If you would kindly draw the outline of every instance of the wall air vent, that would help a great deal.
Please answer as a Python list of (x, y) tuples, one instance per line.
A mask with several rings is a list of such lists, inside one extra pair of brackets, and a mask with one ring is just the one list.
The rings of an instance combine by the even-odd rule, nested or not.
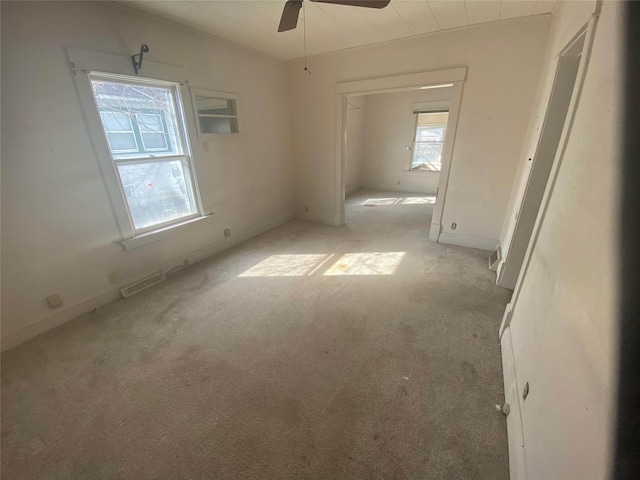
[(120, 290), (124, 298), (127, 298), (134, 294), (138, 293), (166, 279), (165, 274), (161, 271), (156, 273)]

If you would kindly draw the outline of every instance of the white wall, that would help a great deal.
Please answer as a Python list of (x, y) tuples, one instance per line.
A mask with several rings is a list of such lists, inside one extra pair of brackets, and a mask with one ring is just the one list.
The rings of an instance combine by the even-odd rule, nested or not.
[[(530, 479), (603, 479), (609, 477), (616, 387), (619, 200), (619, 129), (621, 116), (621, 3), (604, 1), (581, 97), (546, 215), (542, 219), (540, 234), (533, 248), (529, 267), (513, 295), (516, 299), (510, 328), (504, 333), (511, 336), (519, 392), (527, 381), (530, 385), (530, 394), (521, 404), (527, 472)], [(554, 16), (545, 71), (545, 88), (548, 93), (548, 78), (555, 69), (553, 58), (587, 20), (595, 3), (563, 2)], [(527, 140), (534, 143), (539, 131), (533, 127)], [(535, 111), (543, 112), (546, 102), (543, 95)]]
[[(2, 339), (4, 347), (17, 343), (118, 296), (118, 287), (162, 268), (171, 268), (186, 258), (193, 261), (292, 217), (293, 203), (289, 105), (285, 64), (271, 57), (116, 4), (87, 2), (2, 2)], [(192, 143), (205, 211), (215, 211), (215, 219), (182, 234), (129, 251), (124, 252), (89, 137), (64, 51), (68, 46), (127, 56), (137, 52), (143, 42), (151, 48), (145, 60), (184, 66), (190, 86), (239, 93), (243, 130), (239, 137), (225, 137), (211, 142), (208, 154), (197, 141)], [(49, 309), (43, 299), (56, 292), (63, 296), (64, 306), (56, 310)], [(223, 228), (231, 228), (232, 235), (228, 242), (223, 240)], [(108, 284), (107, 273), (116, 274), (117, 284)]]
[[(497, 244), (531, 108), (544, 51), (550, 20), (549, 15), (482, 25), (424, 36), (386, 44), (313, 57), (308, 60), (311, 76), (305, 72), (301, 61), (290, 61), (288, 67), (292, 104), (293, 150), (295, 170), (296, 216), (333, 223), (336, 194), (335, 190), (336, 112), (335, 87), (338, 82), (463, 66), (469, 67), (464, 88), (450, 178), (450, 184), (443, 214), (444, 232), (465, 241)], [(452, 222), (458, 223), (454, 233), (449, 228)], [(304, 205), (310, 208), (305, 214)]]
[(443, 88), (367, 95), (365, 130), (365, 152), (363, 166), (363, 186), (372, 189), (435, 194), (438, 186), (439, 172), (410, 172), (411, 151), (406, 150), (412, 147), (416, 117), (412, 109), (412, 103), (451, 101), (452, 87)]
[(349, 194), (358, 190), (362, 185), (362, 164), (364, 155), (365, 143), (365, 120), (366, 96), (356, 96), (350, 98), (347, 108), (347, 122), (346, 126), (347, 146), (345, 157), (345, 193)]

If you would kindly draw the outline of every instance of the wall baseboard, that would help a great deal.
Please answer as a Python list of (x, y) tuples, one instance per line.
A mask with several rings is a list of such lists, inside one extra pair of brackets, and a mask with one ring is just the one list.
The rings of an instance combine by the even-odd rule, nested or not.
[(466, 235), (462, 235), (451, 233), (440, 233), (438, 240), (438, 243), (450, 244), (455, 245), (493, 251), (496, 249), (499, 243), (498, 240)]
[(441, 229), (441, 224), (437, 223), (431, 223), (430, 227), (429, 236), (429, 240), (432, 242), (437, 243), (440, 235)]
[(10, 349), (40, 335), (82, 315), (122, 297), (120, 289), (123, 285), (134, 282), (148, 274), (161, 270), (165, 272), (182, 265), (185, 259), (189, 259), (189, 266), (197, 263), (290, 221), (294, 219), (294, 214), (286, 214), (263, 224), (246, 230), (240, 233), (218, 241), (192, 252), (180, 256), (171, 260), (156, 268), (151, 272), (144, 272), (134, 278), (127, 279), (120, 285), (112, 288), (85, 301), (69, 307), (65, 310), (57, 312), (45, 318), (13, 332), (4, 335), (0, 338), (2, 351)]
[(323, 224), (333, 226), (335, 226), (334, 222), (334, 218), (333, 214), (329, 216), (325, 216), (317, 215), (301, 212), (297, 212), (294, 218), (301, 220), (310, 222)]
[(1, 351), (5, 351), (28, 341), (42, 334), (95, 309), (103, 306), (122, 297), (120, 290), (117, 287), (107, 291), (78, 304), (71, 306), (65, 310), (56, 312), (54, 314), (18, 330), (7, 334), (3, 334), (0, 340), (1, 344)]

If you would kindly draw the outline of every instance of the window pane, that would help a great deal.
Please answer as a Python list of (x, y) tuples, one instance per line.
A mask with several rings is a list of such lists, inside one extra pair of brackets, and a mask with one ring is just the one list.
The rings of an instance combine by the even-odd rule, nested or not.
[(185, 166), (186, 161), (174, 160), (176, 161), (119, 164), (118, 168), (129, 209), (136, 229), (143, 229), (154, 225), (188, 216), (197, 212), (193, 199), (189, 169)]
[(168, 154), (181, 154), (183, 150), (181, 144), (172, 87), (142, 85), (108, 81), (94, 78), (92, 84), (97, 106), (100, 113), (104, 129), (108, 137), (110, 132), (117, 131), (132, 131), (136, 139), (136, 151), (124, 152), (122, 148), (117, 148), (109, 141), (112, 156), (116, 159), (144, 156), (148, 147), (155, 156), (160, 152)]
[(198, 114), (204, 114), (225, 115), (236, 116), (235, 107), (235, 100), (231, 99), (224, 99), (201, 96), (196, 96), (196, 106)]
[(238, 132), (237, 120), (236, 118), (214, 117), (199, 117), (200, 121), (201, 133), (233, 133)]
[(416, 130), (416, 141), (443, 141), (444, 136), (445, 126), (419, 126)]
[(441, 167), (441, 162), (442, 142), (415, 142), (414, 151), (412, 162), (412, 169), (416, 169), (424, 171), (440, 171)]
[(133, 132), (133, 128), (129, 114), (123, 112), (109, 111), (100, 112), (102, 120), (104, 127), (107, 132), (122, 132), (124, 131), (129, 132)]
[(161, 115), (157, 114), (137, 114), (136, 117), (139, 127), (142, 132), (160, 132), (164, 133)]
[(123, 133), (107, 133), (107, 137), (110, 148), (113, 152), (124, 152), (137, 151), (138, 147), (133, 132), (129, 133), (121, 132)]
[(166, 150), (167, 146), (166, 140), (164, 134), (160, 133), (142, 133), (141, 135), (144, 146), (146, 150)]

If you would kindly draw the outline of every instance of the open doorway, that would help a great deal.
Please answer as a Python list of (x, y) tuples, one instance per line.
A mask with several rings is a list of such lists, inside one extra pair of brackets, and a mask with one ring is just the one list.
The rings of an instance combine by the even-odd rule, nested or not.
[[(420, 102), (412, 102), (410, 111), (410, 128), (404, 129), (405, 135), (402, 156), (393, 154), (388, 157), (403, 163), (404, 173), (416, 175), (398, 178), (396, 169), (395, 183), (391, 183), (387, 177), (385, 184), (391, 186), (393, 191), (413, 192), (412, 181), (418, 181), (419, 174), (432, 174), (432, 187), (435, 187), (435, 201), (428, 239), (437, 242), (440, 236), (442, 214), (446, 197), (452, 153), (454, 145), (463, 86), (466, 76), (466, 67), (452, 69), (417, 73), (388, 77), (383, 77), (340, 83), (336, 84), (336, 169), (334, 225), (339, 226), (345, 224), (345, 195), (358, 189), (357, 180), (355, 186), (347, 178), (348, 173), (357, 172), (358, 168), (347, 170), (348, 140), (348, 108), (358, 110), (364, 108), (358, 104), (360, 97), (367, 97), (364, 102), (376, 95), (415, 91), (421, 91), (446, 87), (451, 87), (450, 99), (448, 103), (449, 112), (446, 127), (446, 138), (442, 140), (441, 163), (441, 171), (438, 173), (421, 169), (412, 172), (413, 152), (416, 130), (416, 114), (422, 113), (415, 109)], [(384, 115), (380, 117), (385, 125), (383, 129), (394, 128), (394, 124), (385, 120)], [(361, 165), (359, 171), (369, 173), (369, 165), (366, 170)], [(369, 134), (368, 138), (377, 138), (374, 134)], [(364, 107), (365, 112), (369, 110), (369, 105)]]
[(453, 89), (451, 83), (432, 87), (364, 95), (352, 95), (347, 98), (345, 140), (345, 173), (344, 192), (346, 200), (345, 222), (349, 224), (351, 214), (362, 217), (360, 206), (370, 207), (377, 212), (369, 216), (372, 220), (382, 218), (382, 209), (385, 216), (390, 214), (405, 215), (411, 211), (416, 222), (424, 222), (425, 229), (430, 228), (442, 165), (449, 113)]
[(527, 249), (532, 238), (535, 224), (539, 214), (545, 191), (548, 187), (550, 175), (556, 158), (574, 92), (586, 36), (583, 31), (565, 50), (559, 57), (556, 73), (546, 114), (537, 148), (534, 157), (527, 160), (532, 163), (520, 207), (506, 245), (502, 246), (503, 259), (499, 266), (497, 274), (497, 284), (510, 289), (514, 289), (523, 264)]
[[(453, 147), (453, 135), (457, 121), (450, 113), (455, 89), (453, 83), (438, 84), (345, 95), (343, 167), (342, 199), (346, 199), (347, 208), (343, 212), (345, 222), (349, 223), (349, 211), (358, 206), (382, 207), (375, 210), (392, 210), (400, 215), (400, 209), (415, 210), (415, 222), (423, 222), (428, 232), (432, 227), (442, 169), (450, 165), (450, 157)], [(461, 88), (457, 87), (458, 101)]]

